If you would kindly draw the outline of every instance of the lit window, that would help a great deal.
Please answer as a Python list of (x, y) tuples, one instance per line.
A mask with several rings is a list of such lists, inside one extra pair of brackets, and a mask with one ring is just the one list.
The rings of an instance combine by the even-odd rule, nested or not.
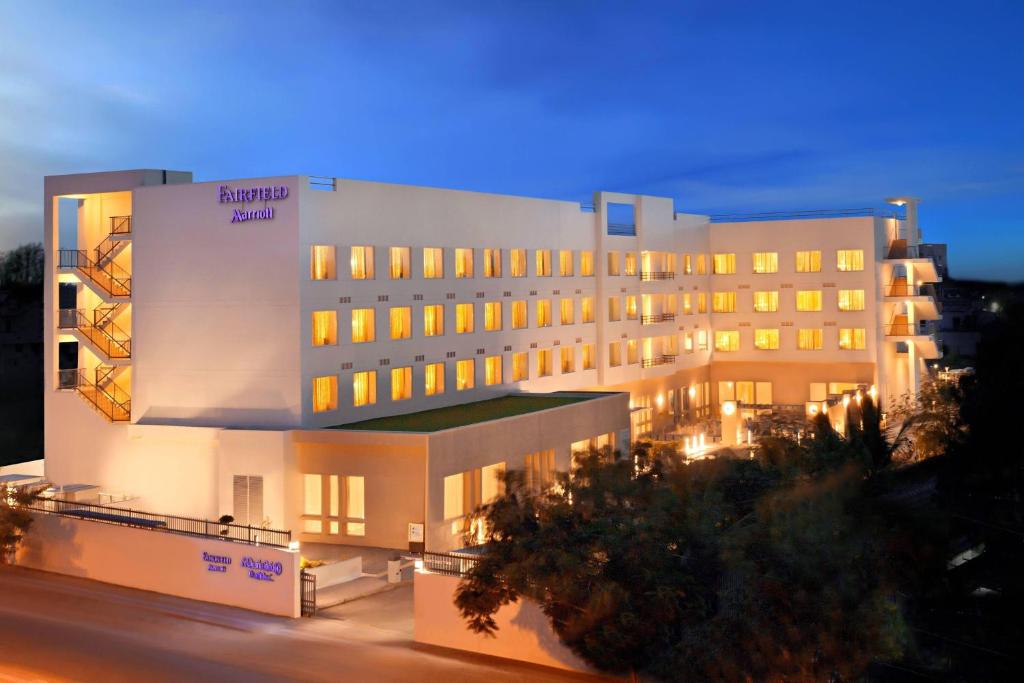
[(594, 275), (594, 255), (592, 251), (580, 251), (580, 275), (589, 277)]
[(562, 298), (560, 304), (560, 323), (563, 325), (569, 325), (574, 324), (574, 302), (572, 298)]
[(611, 251), (607, 253), (607, 268), (609, 276), (617, 276), (620, 274), (619, 263), (619, 253), (617, 252)]
[(625, 276), (636, 276), (638, 271), (637, 264), (637, 254), (634, 252), (625, 252), (623, 272)]
[(559, 255), (559, 268), (560, 276), (566, 277), (574, 275), (573, 260), (573, 252), (570, 250), (560, 250)]
[(736, 401), (742, 404), (753, 404), (755, 401), (755, 383), (752, 381), (738, 381), (736, 384)]
[(595, 368), (596, 361), (595, 358), (595, 344), (582, 344), (582, 370), (590, 370)]
[(444, 333), (444, 309), (443, 305), (438, 304), (436, 305), (427, 305), (423, 307), (424, 315), (424, 335), (428, 337), (437, 336), (442, 336)]
[(683, 274), (689, 275), (693, 273), (692, 266), (692, 259), (691, 254), (683, 254)]
[(311, 280), (332, 280), (336, 279), (336, 262), (335, 255), (336, 251), (334, 246), (322, 245), (312, 245), (311, 250), (310, 275)]
[(390, 279), (394, 280), (411, 278), (411, 249), (408, 247), (389, 247)]
[(353, 405), (357, 407), (365, 405), (371, 405), (376, 403), (376, 371), (365, 371), (353, 373)]
[(837, 250), (837, 270), (845, 272), (860, 271), (864, 271), (864, 257), (863, 250), (857, 249), (850, 250)]
[(375, 338), (375, 311), (372, 309), (352, 309), (352, 320), (351, 339), (352, 343), (374, 342)]
[(535, 253), (536, 275), (546, 277), (551, 275), (551, 255), (550, 250), (542, 249), (538, 249)]
[(365, 478), (361, 476), (345, 476), (346, 486), (346, 534), (352, 536), (364, 536), (366, 532), (365, 515)]
[(575, 349), (571, 346), (565, 346), (560, 349), (560, 358), (561, 374), (567, 374), (575, 371)]
[(753, 294), (753, 303), (754, 311), (759, 313), (766, 312), (778, 312), (779, 295), (778, 291), (755, 291)]
[(501, 278), (501, 250), (494, 248), (484, 248), (484, 278)]
[(403, 367), (401, 368), (391, 368), (391, 401), (397, 401), (412, 399), (412, 367)]
[(677, 268), (677, 257), (675, 253), (666, 252), (664, 255), (664, 271), (675, 275)]
[(526, 249), (510, 249), (510, 269), (512, 277), (527, 277), (527, 253)]
[(502, 462), (491, 465), (482, 467), (480, 471), (481, 486), (480, 493), (480, 502), (486, 504), (494, 501), (504, 490), (504, 485), (502, 475), (505, 470), (505, 463)]
[(528, 325), (528, 311), (527, 302), (524, 300), (512, 302), (511, 321), (512, 329), (525, 329)]
[(707, 270), (706, 261), (706, 254), (698, 254), (696, 264), (696, 271), (698, 275), (702, 275), (706, 274)]
[(718, 313), (735, 312), (736, 295), (735, 292), (714, 292), (712, 296), (712, 311)]
[(512, 353), (512, 381), (523, 381), (529, 379), (529, 354), (525, 352)]
[(715, 331), (715, 350), (722, 352), (730, 352), (739, 350), (739, 331)]
[(497, 331), (502, 329), (502, 314), (500, 302), (488, 302), (484, 304), (485, 322), (485, 331)]
[(625, 307), (626, 319), (635, 320), (638, 315), (637, 297), (634, 295), (627, 295), (625, 298)]
[(494, 385), (501, 384), (503, 380), (502, 377), (502, 356), (498, 355), (485, 357), (485, 385), (489, 386)]
[(707, 330), (698, 330), (698, 350), (703, 351), (707, 351), (709, 347), (708, 342), (708, 334)]
[(823, 346), (823, 330), (819, 328), (802, 328), (798, 330), (798, 350), (820, 350)]
[(691, 294), (685, 292), (682, 296), (682, 313), (688, 315), (692, 314), (692, 305)]
[(553, 373), (552, 358), (552, 351), (548, 349), (537, 350), (537, 362), (538, 376), (543, 377), (549, 376)]
[(698, 294), (698, 313), (702, 314), (707, 313), (707, 294), (702, 292)]
[(551, 313), (551, 304), (550, 300), (544, 299), (540, 299), (536, 301), (537, 321), (537, 327), (544, 327), (551, 326), (552, 322)]
[(822, 311), (822, 294), (820, 290), (799, 290), (796, 294), (796, 305), (797, 311), (805, 312), (818, 311)]
[(755, 252), (753, 255), (753, 272), (757, 274), (778, 273), (778, 252)]
[(338, 377), (335, 375), (313, 377), (313, 412), (322, 412), (336, 410), (338, 406)]
[(639, 350), (638, 341), (634, 339), (626, 341), (627, 359), (627, 364), (635, 364), (639, 362)]
[(474, 308), (472, 303), (456, 304), (456, 334), (472, 333), (474, 330)]
[(678, 299), (676, 294), (672, 293), (673, 294), (665, 294), (663, 311), (667, 313), (677, 313)]
[(593, 297), (583, 297), (581, 300), (581, 323), (594, 323), (594, 312)]
[(621, 342), (616, 341), (609, 343), (608, 360), (609, 367), (619, 367), (621, 364)]
[(374, 250), (372, 246), (353, 246), (351, 249), (350, 263), (352, 280), (361, 280), (374, 279)]
[(423, 251), (423, 267), (425, 279), (439, 279), (444, 277), (443, 260), (443, 248), (426, 247)]
[(694, 351), (693, 334), (687, 331), (684, 335), (684, 349), (687, 353), (691, 353)]
[(712, 265), (714, 274), (735, 274), (735, 253), (715, 253), (713, 257)]
[(796, 272), (800, 273), (821, 272), (821, 251), (817, 250), (809, 251), (796, 251)]
[(553, 449), (527, 454), (525, 460), (526, 484), (532, 491), (539, 492), (552, 486), (555, 482), (555, 454)]
[(304, 494), (303, 499), (303, 515), (322, 516), (323, 510), (322, 474), (303, 474), (303, 481)]
[(620, 306), (620, 298), (617, 296), (611, 296), (608, 301), (608, 321), (618, 321), (621, 319)]
[(473, 359), (465, 359), (456, 361), (456, 390), (460, 391), (474, 388), (475, 384), (475, 368)]
[(839, 328), (839, 348), (843, 350), (862, 350), (866, 349), (866, 330), (863, 328)]
[(327, 311), (312, 311), (312, 346), (337, 345), (337, 312), (333, 310)]
[(425, 365), (425, 395), (430, 396), (436, 395), (444, 393), (444, 388), (445, 384), (444, 377), (445, 370), (444, 363), (441, 362), (437, 363), (433, 363)]
[(718, 386), (719, 402), (732, 401), (736, 401), (735, 382), (731, 381), (719, 381)]
[(455, 277), (460, 279), (473, 277), (473, 249), (469, 248), (455, 248)]
[(855, 290), (838, 290), (838, 307), (840, 311), (863, 311), (865, 307), (865, 293), (863, 289)]
[(466, 512), (464, 500), (464, 473), (460, 473), (444, 477), (444, 520), (452, 520), (460, 518)]
[(779, 329), (755, 329), (754, 342), (755, 349), (766, 350), (775, 350), (779, 349)]
[(411, 308), (407, 307), (394, 307), (390, 309), (390, 336), (392, 340), (406, 339), (411, 338)]
[(755, 403), (759, 405), (771, 405), (773, 402), (773, 397), (772, 382), (755, 382)]

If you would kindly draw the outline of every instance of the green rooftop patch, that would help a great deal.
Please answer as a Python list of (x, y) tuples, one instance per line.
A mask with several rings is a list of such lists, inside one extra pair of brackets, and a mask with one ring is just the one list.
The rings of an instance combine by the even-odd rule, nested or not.
[(533, 394), (509, 395), (497, 398), (400, 415), (366, 420), (330, 427), (336, 429), (377, 431), (433, 432), (560, 407), (592, 399), (606, 394), (596, 393)]

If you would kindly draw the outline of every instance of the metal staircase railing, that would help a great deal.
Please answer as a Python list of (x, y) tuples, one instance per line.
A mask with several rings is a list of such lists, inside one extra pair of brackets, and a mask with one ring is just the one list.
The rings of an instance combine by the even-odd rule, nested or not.
[(72, 250), (60, 249), (58, 253), (58, 268), (76, 269), (110, 296), (115, 297), (131, 297), (131, 275), (121, 267), (112, 262), (101, 266), (91, 259), (87, 251), (83, 250)]
[(114, 383), (109, 383), (106, 387), (101, 387), (89, 380), (84, 368), (59, 370), (58, 385), (60, 389), (73, 389), (109, 420), (113, 422), (125, 422), (130, 421), (131, 411), (131, 400), (129, 394)]
[(82, 334), (110, 359), (127, 359), (131, 357), (131, 338), (127, 333), (113, 322), (108, 320), (102, 328), (92, 322), (82, 309), (60, 309), (59, 314), (58, 325), (59, 329), (74, 329)]

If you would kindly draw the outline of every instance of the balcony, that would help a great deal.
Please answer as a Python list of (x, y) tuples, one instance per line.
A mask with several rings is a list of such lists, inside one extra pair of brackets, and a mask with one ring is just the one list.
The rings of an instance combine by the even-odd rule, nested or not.
[(678, 356), (674, 354), (662, 354), (662, 355), (650, 357), (645, 357), (641, 359), (641, 368), (649, 368), (657, 366), (671, 364), (675, 362)]
[(941, 349), (937, 337), (930, 326), (924, 331), (915, 323), (910, 323), (906, 316), (894, 316), (891, 322), (883, 327), (886, 338), (890, 341), (900, 342), (914, 345), (921, 356), (926, 359), (936, 359), (942, 356)]
[(889, 244), (889, 249), (886, 256), (887, 260), (902, 262), (912, 267), (915, 278), (919, 281), (931, 283), (940, 282), (941, 278), (938, 274), (934, 261), (930, 258), (921, 256), (917, 245), (909, 245), (905, 239), (892, 239)]
[(674, 321), (676, 317), (675, 313), (669, 312), (657, 314), (647, 315), (641, 316), (641, 324), (644, 325), (654, 324), (663, 322)]
[(675, 278), (675, 272), (671, 271), (645, 271), (641, 270), (640, 277), (641, 281), (671, 280)]
[(86, 370), (82, 368), (64, 369), (58, 371), (58, 388), (66, 390), (74, 390), (94, 408), (112, 422), (130, 422), (131, 406), (131, 400), (129, 394), (123, 389), (112, 382), (102, 386), (94, 383), (88, 378)]
[(78, 333), (91, 347), (107, 360), (117, 361), (131, 359), (131, 338), (126, 332), (110, 320), (110, 308), (102, 308), (94, 311), (94, 319), (90, 320), (89, 316), (81, 309), (60, 309), (58, 313), (58, 327), (63, 330), (71, 330)]
[(909, 306), (913, 306), (915, 319), (925, 321), (941, 319), (941, 306), (936, 300), (936, 294), (934, 288), (928, 284), (918, 287), (911, 284), (904, 278), (896, 278), (885, 289), (885, 298), (891, 300), (898, 300)]

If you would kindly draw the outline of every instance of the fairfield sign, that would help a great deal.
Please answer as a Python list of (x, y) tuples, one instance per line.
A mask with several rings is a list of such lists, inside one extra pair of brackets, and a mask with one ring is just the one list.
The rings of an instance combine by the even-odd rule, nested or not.
[(239, 208), (234, 207), (231, 222), (236, 223), (252, 220), (267, 220), (274, 218), (274, 207), (266, 202), (287, 199), (289, 192), (288, 187), (284, 185), (274, 186), (261, 186), (242, 188), (235, 188), (225, 185), (218, 185), (219, 203), (238, 203), (245, 204), (262, 201), (265, 205), (259, 209)]

